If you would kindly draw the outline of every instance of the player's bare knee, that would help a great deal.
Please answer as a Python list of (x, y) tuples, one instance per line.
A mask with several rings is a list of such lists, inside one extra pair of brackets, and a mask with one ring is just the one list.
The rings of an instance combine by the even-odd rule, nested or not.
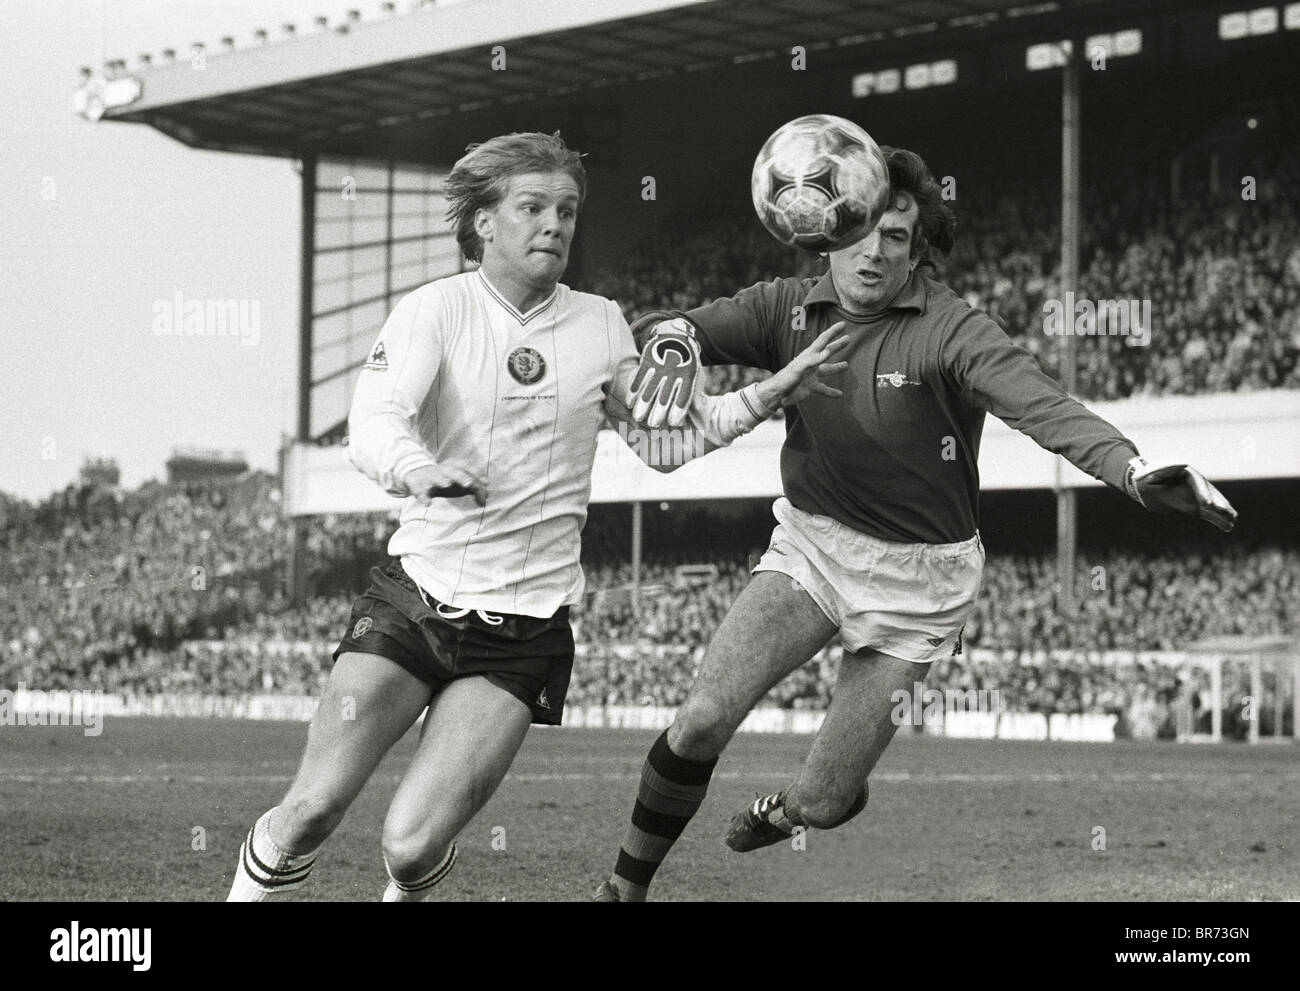
[(865, 805), (864, 793), (860, 790), (855, 792), (842, 792), (824, 791), (805, 796), (801, 791), (799, 797), (799, 812), (807, 827), (825, 830), (836, 828), (848, 822), (861, 812)]
[(423, 847), (414, 836), (394, 836), (385, 830), (382, 842), (383, 858), (390, 874), (400, 880), (413, 880), (421, 876), (420, 864), (425, 858)]
[(688, 700), (681, 708), (669, 733), (668, 742), (674, 753), (681, 757), (692, 760), (710, 760), (720, 755), (727, 745), (734, 731), (732, 722), (725, 708), (706, 698)]
[(439, 831), (429, 829), (427, 824), (405, 826), (402, 822), (385, 822), (382, 839), (383, 856), (391, 875), (399, 880), (408, 881), (418, 879), (429, 872), (445, 854), (452, 837), (443, 838), (435, 834)]
[(805, 800), (800, 806), (801, 817), (806, 825), (810, 828), (820, 829), (824, 830), (833, 828), (841, 819), (848, 806), (847, 804), (841, 805), (836, 802), (817, 798), (811, 801)]

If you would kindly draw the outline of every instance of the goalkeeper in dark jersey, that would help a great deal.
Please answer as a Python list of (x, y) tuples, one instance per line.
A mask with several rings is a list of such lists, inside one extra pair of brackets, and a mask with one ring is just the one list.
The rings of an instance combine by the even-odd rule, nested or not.
[(683, 313), (650, 314), (642, 325), (646, 339), (631, 404), (666, 419), (680, 414), (660, 397), (691, 392), (669, 381), (700, 363), (667, 361), (659, 372), (647, 355), (697, 349), (703, 363), (779, 369), (827, 327), (843, 320), (850, 342), (836, 355), (848, 368), (828, 380), (842, 396), (817, 392), (788, 408), (781, 467), (784, 495), (773, 507), (778, 524), (751, 580), (718, 627), (687, 700), (647, 758), (628, 830), (611, 877), (599, 887), (598, 900), (643, 900), (656, 870), (701, 803), (717, 759), (750, 709), (777, 683), (810, 659), (838, 632), (845, 648), (833, 701), (801, 771), (785, 790), (760, 798), (733, 818), (726, 843), (741, 852), (782, 841), (799, 828), (833, 828), (851, 819), (867, 805), (867, 778), (894, 734), (894, 694), (924, 680), (932, 662), (953, 653), (979, 590), (985, 555), (977, 529), (979, 442), (988, 412), (1150, 510), (1198, 515), (1229, 531), (1237, 514), (1200, 472), (1182, 464), (1146, 464), (1130, 440), (1072, 398), (984, 313), (972, 308), (934, 277), (937, 257), (951, 250), (955, 221), (924, 161), (905, 149), (885, 149), (892, 185), (890, 207), (866, 239), (830, 255), (829, 271), (819, 279), (779, 279)]

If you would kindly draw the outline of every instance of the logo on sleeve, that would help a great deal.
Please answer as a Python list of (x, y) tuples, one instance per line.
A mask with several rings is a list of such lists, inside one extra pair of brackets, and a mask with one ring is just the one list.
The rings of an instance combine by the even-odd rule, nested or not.
[(365, 363), (364, 367), (373, 370), (385, 370), (389, 367), (383, 342), (381, 340), (376, 343), (375, 347), (370, 356)]
[(507, 366), (511, 375), (515, 380), (524, 385), (530, 385), (536, 383), (544, 377), (546, 370), (546, 365), (542, 355), (534, 349), (529, 347), (519, 347), (510, 353), (507, 360)]

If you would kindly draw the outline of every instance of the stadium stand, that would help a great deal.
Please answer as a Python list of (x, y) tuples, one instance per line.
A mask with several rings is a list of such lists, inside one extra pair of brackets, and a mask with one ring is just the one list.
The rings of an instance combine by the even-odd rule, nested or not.
[[(1080, 297), (1150, 300), (1155, 327), (1147, 347), (1132, 347), (1124, 337), (1105, 337), (1078, 351), (1078, 395), (1092, 400), (1300, 387), (1300, 204), (1284, 192), (1300, 183), (1300, 159), (1289, 149), (1260, 171), (1266, 176), (1255, 201), (1243, 201), (1237, 188), (1212, 191), (1194, 184), (1173, 201), (1167, 184), (1135, 181), (1131, 173), (1100, 174), (1088, 187), (1085, 201)], [(1059, 297), (1059, 209), (1057, 192), (1020, 186), (994, 197), (990, 209), (958, 210), (958, 238), (943, 278), (973, 306), (984, 309), (1055, 377), (1058, 371), (1054, 340), (1042, 333), (1043, 301)], [(644, 244), (633, 250), (628, 262), (598, 275), (589, 290), (619, 300), (629, 321), (651, 309), (689, 308), (760, 281), (788, 275), (811, 276), (825, 270), (821, 258), (781, 246), (754, 224), (723, 218), (669, 244)], [(749, 369), (714, 368), (709, 391), (726, 391), (763, 375)], [(1270, 204), (1261, 220), (1259, 200)]]
[[(328, 655), (369, 566), (382, 562), (391, 524), (382, 516), (313, 517), (306, 546), (311, 594), (305, 606), (292, 610), (282, 584), (289, 544), (276, 478), (256, 472), (230, 482), (149, 483), (128, 493), (103, 473), (35, 505), (1, 495), (0, 684), (90, 687), (139, 694), (190, 690), (222, 695), (258, 692), (313, 693), (328, 672)], [(1191, 184), (1175, 204), (1166, 189), (1122, 173), (1098, 177), (1086, 191), (1082, 290), (1100, 297), (1150, 297), (1160, 326), (1145, 349), (1108, 337), (1078, 350), (1080, 395), (1091, 400), (1300, 387), (1300, 204), (1279, 191), (1300, 183), (1300, 156), (1286, 148), (1268, 167), (1258, 196), (1270, 205), (1262, 219), (1231, 185), (1217, 194)], [(1177, 674), (1165, 667), (1097, 662), (1096, 651), (1176, 650), (1212, 634), (1295, 635), (1300, 548), (1293, 537), (1266, 543), (1238, 540), (1203, 548), (1140, 546), (1105, 551), (1106, 589), (1086, 588), (1088, 553), (1080, 553), (1081, 611), (1071, 619), (1058, 610), (1055, 565), (1046, 543), (1033, 552), (990, 553), (981, 600), (964, 636), (969, 652), (938, 666), (931, 683), (964, 688), (997, 688), (1012, 711), (1117, 714), (1126, 733), (1167, 733)], [(682, 700), (704, 649), (766, 539), (764, 519), (735, 528), (702, 526), (686, 512), (649, 532), (639, 616), (632, 613), (626, 534), (593, 516), (583, 536), (590, 594), (573, 614), (581, 650), (570, 703), (676, 705)], [(1053, 191), (1018, 188), (993, 199), (990, 209), (959, 211), (959, 238), (944, 278), (973, 305), (984, 308), (1054, 375), (1056, 351), (1040, 326), (1043, 301), (1058, 294), (1059, 230)], [(600, 272), (585, 288), (618, 299), (629, 319), (651, 308), (685, 308), (776, 275), (816, 275), (824, 261), (780, 246), (750, 220), (695, 220), (691, 235), (631, 247), (616, 269)], [(768, 702), (788, 708), (825, 708), (834, 685), (835, 652), (830, 650), (775, 689)], [(734, 388), (761, 372), (715, 368), (710, 391)], [(713, 579), (680, 581), (675, 568), (693, 562), (716, 566)], [(1024, 662), (1032, 653), (1054, 650), (1068, 658)]]
[[(313, 528), (309, 559), (315, 593), (302, 608), (291, 609), (278, 581), (287, 542), (274, 478), (256, 473), (233, 485), (146, 485), (135, 491), (74, 486), (36, 506), (6, 497), (0, 504), (0, 544), (6, 576), (0, 625), (0, 685), (97, 688), (133, 695), (191, 691), (223, 696), (260, 692), (315, 694), (328, 674), (328, 653), (343, 631), (352, 594), (368, 567), (382, 560), (390, 522), (377, 516), (324, 517)], [(1102, 651), (1176, 650), (1202, 637), (1221, 634), (1296, 635), (1300, 545), (1274, 544), (1106, 550), (1084, 553), (1080, 563), (1080, 612), (1073, 620), (1060, 615), (1051, 554), (990, 554), (979, 605), (965, 632), (966, 653), (938, 666), (929, 683), (957, 689), (998, 689), (1007, 711), (1115, 714), (1123, 733), (1172, 735), (1172, 704), (1179, 687), (1175, 670), (1142, 662), (1101, 663)], [(632, 613), (623, 529), (609, 512), (593, 515), (585, 535), (588, 594), (573, 615), (581, 651), (570, 696), (571, 705), (676, 705), (682, 700), (713, 631), (741, 587), (765, 537), (761, 510), (726, 527), (694, 511), (658, 518), (647, 545), (639, 618)], [(787, 708), (823, 709), (833, 691), (837, 652), (832, 648), (775, 689), (767, 703)], [(716, 577), (681, 577), (680, 565), (703, 562), (716, 566)], [(1105, 589), (1087, 589), (1092, 561), (1105, 561)]]

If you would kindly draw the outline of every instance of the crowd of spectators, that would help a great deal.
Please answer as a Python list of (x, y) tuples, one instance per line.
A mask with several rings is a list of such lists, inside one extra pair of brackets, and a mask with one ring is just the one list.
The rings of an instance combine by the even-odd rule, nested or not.
[[(1081, 236), (1080, 284), (1074, 299), (1134, 301), (1141, 319), (1149, 302), (1149, 322), (1142, 331), (1075, 338), (1076, 394), (1090, 400), (1300, 387), (1300, 202), (1288, 192), (1300, 184), (1300, 162), (1288, 152), (1269, 165), (1247, 199), (1236, 184), (1216, 191), (1189, 185), (1174, 195), (1167, 185), (1134, 182), (1132, 174), (1098, 175), (1086, 189)], [(952, 204), (958, 217), (956, 245), (941, 277), (973, 306), (987, 312), (1053, 376), (1059, 375), (1058, 337), (1045, 331), (1045, 301), (1061, 299), (1059, 197), (1055, 191), (1018, 186), (1002, 195), (984, 193), (973, 206), (966, 197)], [(827, 264), (815, 255), (780, 245), (752, 219), (696, 219), (692, 236), (646, 241), (585, 287), (619, 301), (629, 321), (652, 309), (686, 309), (775, 277), (819, 275)], [(709, 392), (732, 390), (767, 373), (722, 365), (710, 371)]]
[(73, 486), (36, 507), (6, 498), (0, 525), (4, 575), (0, 587), (0, 640), (3, 680), (45, 684), (52, 689), (112, 679), (150, 650), (171, 651), (182, 639), (220, 636), (227, 628), (261, 611), (282, 609), (285, 601), (275, 586), (284, 558), (278, 489), (267, 475), (255, 475), (235, 486), (187, 487), (149, 483), (135, 491)]
[[(998, 691), (1001, 709), (1018, 712), (1103, 713), (1121, 716), (1122, 728), (1138, 735), (1172, 734), (1173, 706), (1184, 693), (1179, 668), (1138, 659), (1138, 652), (1178, 651), (1204, 638), (1232, 635), (1295, 637), (1300, 599), (1300, 547), (1271, 547), (1253, 550), (1186, 551), (1173, 554), (1108, 553), (1080, 561), (1074, 618), (1062, 612), (1053, 556), (990, 555), (980, 597), (963, 635), (963, 652), (935, 665), (927, 684), (941, 689)], [(675, 567), (653, 567), (645, 576), (639, 618), (632, 615), (625, 568), (598, 570), (591, 576), (596, 587), (620, 589), (609, 603), (589, 605), (578, 614), (587, 656), (582, 664), (577, 698), (593, 705), (619, 701), (677, 705), (685, 695), (712, 631), (748, 577), (745, 558), (716, 563), (719, 577), (703, 583), (677, 580)], [(835, 651), (827, 651), (772, 691), (768, 703), (784, 707), (825, 709), (834, 689)], [(1127, 662), (1102, 661), (1102, 652), (1129, 652)], [(674, 643), (675, 654), (656, 649)], [(1189, 693), (1205, 688), (1188, 684)]]
[[(343, 632), (354, 591), (371, 565), (382, 561), (392, 522), (381, 516), (325, 517), (312, 522), (307, 555), (313, 593), (302, 607), (290, 608), (280, 577), (289, 545), (274, 479), (255, 473), (236, 485), (186, 488), (151, 483), (133, 492), (64, 493), (38, 506), (0, 499), (0, 548), (5, 574), (0, 590), (0, 684), (48, 688), (96, 688), (138, 695), (165, 692), (315, 694), (328, 676), (330, 650)], [(1300, 598), (1300, 547), (1284, 544), (1257, 547), (1223, 543), (1212, 550), (1191, 545), (1171, 553), (1150, 549), (1083, 553), (1079, 563), (1076, 614), (1069, 618), (1060, 607), (1052, 555), (990, 555), (980, 598), (963, 636), (964, 652), (936, 665), (928, 684), (939, 688), (997, 690), (1005, 711), (1115, 714), (1136, 733), (1171, 732), (1172, 705), (1183, 692), (1180, 670), (1152, 662), (1102, 662), (1102, 651), (1176, 651), (1204, 637), (1233, 634), (1295, 636)], [(732, 527), (683, 514), (658, 516), (634, 602), (631, 571), (613, 515), (592, 517), (585, 552), (588, 592), (571, 613), (580, 650), (568, 701), (574, 705), (677, 705), (683, 700), (715, 629), (745, 583), (760, 547), (745, 547), (745, 534), (762, 539), (743, 518)], [(839, 651), (832, 646), (772, 691), (767, 703), (792, 708), (825, 708), (832, 695)]]
[[(284, 585), (290, 543), (275, 478), (255, 472), (236, 482), (174, 485), (153, 482), (127, 492), (111, 481), (73, 486), (35, 506), (0, 494), (0, 685), (100, 688), (128, 692), (315, 692), (328, 674), (328, 656), (369, 567), (382, 562), (392, 522), (382, 516), (316, 517), (307, 529), (308, 602), (291, 609)], [(1080, 297), (1151, 301), (1150, 344), (1135, 348), (1123, 336), (1082, 339), (1076, 348), (1079, 395), (1095, 399), (1300, 387), (1300, 202), (1285, 193), (1300, 182), (1295, 159), (1281, 156), (1247, 199), (1233, 185), (1218, 193), (1099, 181), (1085, 197)], [(1221, 634), (1296, 635), (1300, 552), (1290, 543), (1245, 549), (1238, 542), (1207, 549), (1138, 549), (1081, 560), (1077, 614), (1061, 611), (1051, 554), (989, 557), (981, 597), (963, 637), (968, 648), (993, 648), (1000, 660), (973, 662), (968, 652), (936, 666), (931, 682), (946, 687), (998, 688), (1005, 706), (1019, 711), (1113, 712), (1135, 727), (1167, 727), (1170, 701), (1181, 689), (1175, 670), (1157, 665), (1104, 665), (1082, 651), (1177, 650), (1202, 637)], [(571, 704), (679, 704), (711, 636), (744, 583), (757, 548), (710, 540), (660, 519), (634, 611), (624, 536), (590, 523), (583, 537), (589, 592), (572, 614), (581, 649), (570, 694)], [(1044, 333), (1043, 303), (1059, 295), (1059, 239), (1054, 195), (1020, 187), (1013, 195), (981, 197), (979, 208), (958, 202), (958, 243), (943, 276), (956, 292), (987, 312), (1056, 375), (1056, 339)], [(629, 319), (650, 309), (686, 308), (777, 275), (819, 275), (825, 260), (781, 246), (750, 219), (697, 220), (689, 236), (643, 244), (585, 287), (618, 300)], [(769, 701), (788, 707), (824, 708), (834, 685), (834, 653), (828, 651), (775, 689)], [(714, 368), (711, 392), (734, 388), (765, 373)], [(1074, 660), (1023, 664), (1030, 652), (1081, 651)]]

